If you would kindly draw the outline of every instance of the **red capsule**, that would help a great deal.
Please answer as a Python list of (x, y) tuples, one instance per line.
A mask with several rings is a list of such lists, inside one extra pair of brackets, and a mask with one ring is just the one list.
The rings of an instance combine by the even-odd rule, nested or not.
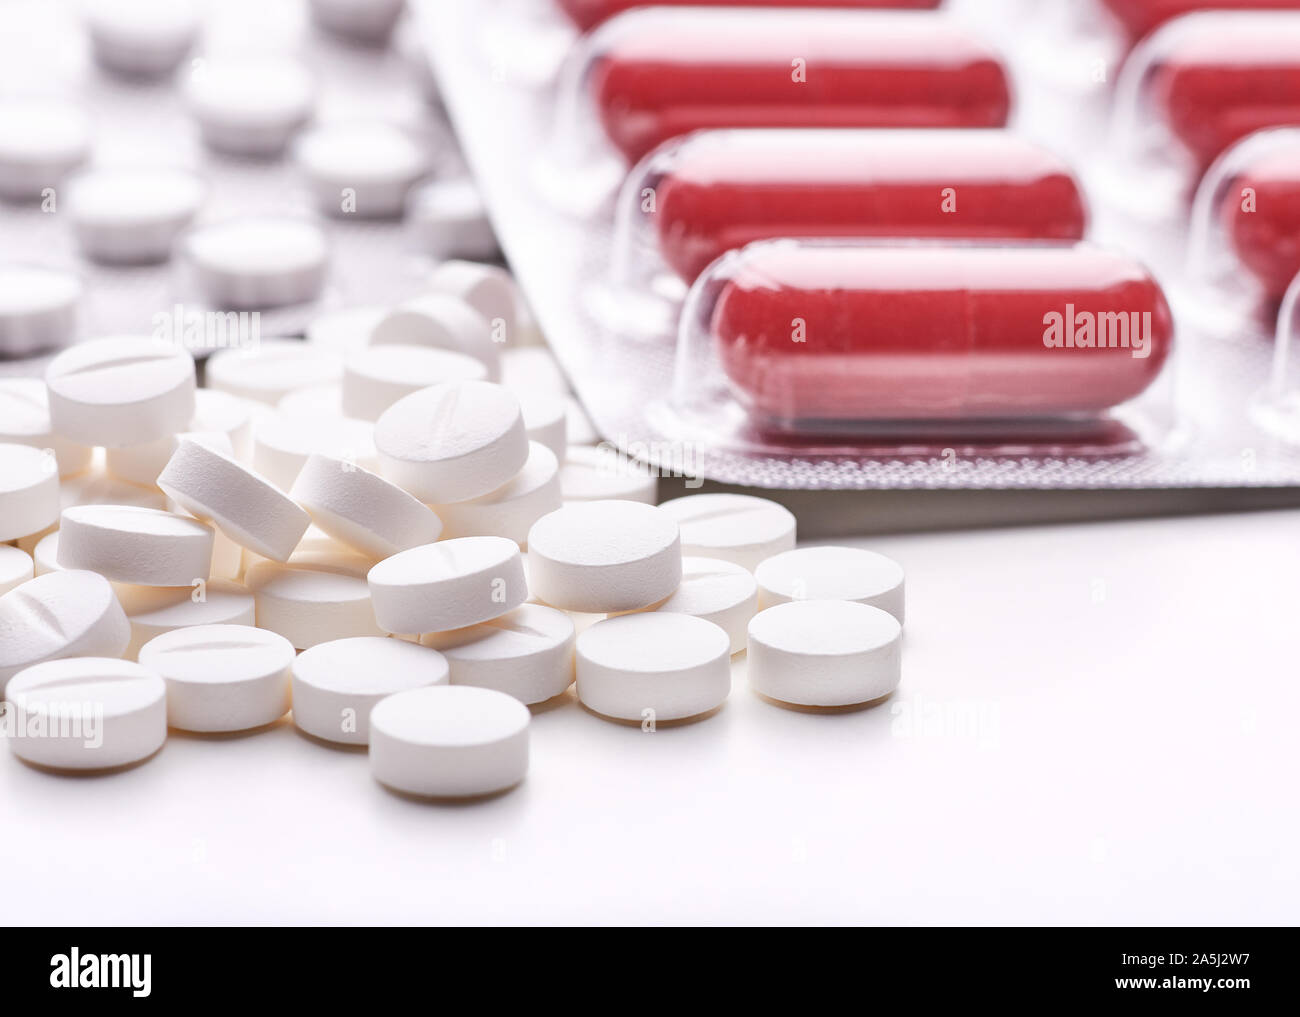
[(1233, 174), (1231, 185), (1225, 189), (1221, 212), (1233, 248), (1238, 258), (1260, 281), (1269, 297), (1279, 300), (1300, 270), (1300, 142), (1292, 140), (1253, 159)]
[(1135, 42), (1174, 18), (1190, 13), (1207, 10), (1250, 10), (1271, 9), (1275, 10), (1300, 9), (1300, 0), (1102, 0), (1105, 5), (1122, 25), (1130, 42)]
[(902, 247), (770, 241), (753, 245), (721, 262), (698, 284), (708, 301), (702, 308), (723, 368), (740, 400), (759, 417), (787, 421), (985, 420), (1093, 415), (1134, 398), (1153, 382), (1169, 354), (1174, 330), (1170, 312), (1157, 282), (1131, 257), (1083, 245), (1003, 247)]
[[(934, 9), (940, 6), (943, 0), (655, 0), (655, 6), (707, 6), (788, 7)], [(585, 31), (626, 10), (647, 5), (645, 0), (558, 0), (559, 5), (579, 28)]]
[(940, 14), (800, 9), (651, 8), (631, 11), (609, 22), (591, 37), (594, 54), (587, 77), (605, 132), (632, 162), (666, 140), (704, 127), (996, 127), (1005, 124), (1011, 102), (1006, 73), (995, 53)]
[(1148, 81), (1158, 108), (1163, 109), (1171, 130), (1196, 159), (1202, 171), (1234, 142), (1257, 130), (1274, 126), (1300, 124), (1300, 13), (1237, 12), (1193, 14), (1168, 27), (1167, 45), (1161, 45)]
[(650, 180), (656, 195), (655, 221), (661, 250), (666, 262), (689, 283), (716, 257), (756, 240), (779, 237), (906, 237), (1025, 240), (1079, 240), (1085, 232), (1087, 214), (1079, 186), (1066, 164), (1047, 151), (1006, 131), (744, 130), (700, 133), (662, 152), (662, 176), (655, 173), (656, 156), (650, 162)]

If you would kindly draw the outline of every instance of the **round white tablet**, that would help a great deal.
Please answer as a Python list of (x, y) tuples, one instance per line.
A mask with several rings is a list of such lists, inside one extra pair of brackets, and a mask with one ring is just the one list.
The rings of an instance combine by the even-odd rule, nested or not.
[(414, 547), (436, 541), (442, 531), (442, 522), (431, 509), (391, 482), (346, 460), (315, 454), (307, 459), (290, 492), (290, 497), (307, 510), (316, 525), (338, 540), (377, 558), (383, 558)]
[(725, 559), (753, 572), (764, 559), (795, 548), (796, 519), (784, 506), (767, 499), (746, 495), (723, 493), (694, 494), (665, 502), (660, 506), (678, 521), (684, 554)]
[(318, 738), (340, 743), (366, 745), (371, 740), (371, 712), (379, 701), (395, 693), (448, 683), (448, 661), (436, 650), (405, 641), (377, 636), (337, 639), (316, 646), (300, 654), (292, 666), (293, 721), (300, 729)]
[(374, 421), (399, 399), (435, 384), (487, 380), (487, 369), (481, 361), (466, 354), (449, 350), (407, 345), (368, 346), (349, 355), (345, 358), (342, 388), (342, 412), (349, 417)]
[(904, 618), (904, 571), (898, 563), (883, 555), (858, 548), (834, 546), (797, 548), (768, 558), (757, 567), (755, 574), (759, 587), (759, 610), (792, 600), (837, 600), (854, 601), (883, 609), (902, 622)]
[(236, 220), (199, 227), (188, 235), (184, 245), (198, 286), (217, 308), (238, 310), (268, 308), (307, 302), (316, 298), (325, 283), (329, 247), (322, 229), (305, 220), (269, 218)]
[(471, 797), (503, 791), (523, 781), (528, 769), (528, 728), (532, 717), (527, 708), (514, 697), (489, 689), (466, 687), (435, 687), (404, 692), (384, 699), (371, 713), (370, 765), (372, 774), (382, 784), (399, 792), (428, 797)]
[(508, 347), (501, 351), (502, 383), (520, 398), (532, 393), (548, 393), (562, 397), (568, 395), (569, 389), (567, 381), (553, 354), (544, 346)]
[(534, 523), (543, 516), (561, 507), (558, 463), (553, 452), (541, 443), (531, 442), (528, 460), (520, 471), (503, 486), (478, 498), (433, 507), (444, 524), (444, 537), (455, 537), (496, 535), (509, 538), (526, 549), (529, 531)]
[(82, 294), (82, 285), (76, 276), (56, 270), (18, 265), (0, 265), (0, 356), (13, 357), (26, 356), (45, 349), (67, 345), (75, 336), (78, 304)]
[(266, 339), (252, 349), (223, 351), (214, 355), (207, 361), (205, 378), (208, 386), (243, 398), (274, 406), (289, 392), (340, 382), (342, 375), (342, 358), (335, 352), (290, 339)]
[(69, 508), (63, 512), (59, 533), (58, 562), (62, 568), (94, 570), (111, 581), (151, 586), (185, 586), (208, 578), (213, 546), (213, 529), (198, 520), (158, 510), (112, 505), (89, 505)]
[(155, 488), (142, 486), (121, 480), (97, 467), (63, 480), (60, 487), (60, 503), (61, 509), (84, 504), (106, 504), (131, 505), (148, 508), (166, 509), (166, 497)]
[(47, 190), (55, 188), (65, 176), (89, 157), (91, 138), (88, 118), (80, 108), (70, 103), (45, 100), (8, 100), (0, 103), (0, 196), (9, 200), (30, 201), (41, 199)]
[(413, 548), (381, 561), (367, 575), (378, 625), (387, 632), (415, 634), (459, 628), (496, 618), (524, 603), (528, 595), (519, 548), (514, 541), (498, 536), (478, 536), (446, 540)]
[(863, 603), (836, 600), (804, 600), (779, 604), (760, 612), (750, 621), (748, 639), (748, 677), (752, 689), (773, 699), (792, 704), (822, 707), (855, 705), (879, 699), (896, 689), (901, 675), (901, 627), (895, 616)]
[(408, 203), (408, 215), (419, 249), (436, 259), (494, 260), (500, 256), (499, 244), (488, 217), (486, 207), (476, 183), (469, 177), (458, 177), (453, 179), (436, 180), (422, 186), (413, 193)]
[(425, 502), (440, 504), (462, 501), (486, 494), (508, 482), (524, 465), (530, 452), (518, 402), (506, 389), (493, 383), (473, 381), (435, 385), (404, 397), (384, 412), (376, 424), (375, 437), (383, 474)]
[(526, 433), (530, 440), (539, 442), (549, 448), (560, 462), (567, 457), (567, 403), (565, 397), (544, 391), (534, 391), (518, 396)]
[(315, 99), (315, 87), (311, 76), (305, 68), (291, 60), (255, 59), (205, 60), (196, 66), (186, 81), (185, 95), (188, 106), (198, 124), (205, 143), (215, 151), (244, 156), (271, 156), (283, 151), (292, 137), (309, 119)]
[(679, 585), (682, 574), (682, 559), (676, 522), (659, 508), (632, 501), (600, 501), (570, 504), (539, 519), (528, 534), (530, 576), (536, 596), (545, 604), (571, 611), (604, 613), (636, 610), (653, 605), (669, 596)]
[(469, 355), (482, 362), (487, 371), (487, 380), (500, 381), (501, 365), (501, 344), (494, 341), (487, 321), (472, 307), (457, 297), (434, 293), (422, 296), (396, 307), (375, 324), (370, 335), (370, 344), (377, 346), (411, 346), (450, 350)]
[(158, 479), (159, 487), (187, 511), (202, 520), (211, 522), (240, 545), (276, 561), (286, 561), (311, 522), (308, 514), (267, 480), (231, 458), (189, 438), (183, 438)]
[(45, 372), (52, 424), (57, 432), (78, 443), (101, 446), (125, 446), (154, 440), (184, 429), (195, 412), (195, 367), (193, 357), (185, 350), (150, 337), (116, 336), (82, 343), (63, 351), (51, 361)]
[(509, 694), (526, 704), (539, 703), (557, 696), (570, 686), (574, 677), (573, 652), (575, 636), (574, 624), (565, 612), (541, 605), (525, 604), (499, 618), (477, 625), (445, 632), (428, 633), (421, 638), (421, 644), (440, 650), (448, 660), (452, 684), (489, 688)]
[(30, 763), (55, 769), (100, 770), (136, 763), (153, 755), (165, 742), (167, 725), (164, 682), (157, 674), (134, 662), (106, 657), (89, 656), (43, 662), (25, 669), (11, 680), (6, 694), (14, 710), (13, 735), (9, 740), (15, 755)]
[(94, 573), (70, 570), (37, 577), (0, 597), (0, 695), (5, 694), (5, 685), (14, 674), (30, 665), (57, 658), (102, 654), (119, 657), (129, 643), (129, 624), (108, 580)]
[(425, 147), (400, 128), (381, 122), (325, 125), (305, 133), (296, 144), (296, 157), (305, 172), (322, 213), (333, 216), (368, 218), (389, 218), (401, 216), (410, 189), (430, 170), (430, 160)]
[[(287, 393), (276, 402), (276, 409), (283, 417), (290, 418), (313, 417), (342, 417), (342, 389), (340, 383), (331, 385), (320, 385)], [(373, 435), (373, 424), (370, 431)]]
[(161, 262), (169, 257), (177, 237), (191, 222), (204, 200), (206, 187), (200, 178), (182, 169), (140, 169), (92, 170), (69, 182), (66, 203), (67, 212), (83, 254), (93, 260), (115, 264), (141, 264)]
[(26, 445), (0, 443), (0, 541), (6, 541), (38, 533), (56, 521), (59, 513), (59, 479), (56, 459), (42, 450)]
[(320, 349), (340, 354), (345, 354), (369, 345), (374, 327), (390, 313), (386, 306), (360, 306), (325, 312), (315, 316), (306, 328), (306, 339), (309, 344)]
[(429, 277), (429, 288), (435, 292), (447, 294), (465, 301), (488, 322), (494, 342), (503, 344), (516, 342), (519, 297), (513, 277), (506, 270), (493, 266), (470, 261), (453, 260), (442, 263), (435, 268)]
[(560, 474), (561, 488), (565, 502), (576, 502), (615, 499), (640, 502), (652, 505), (657, 501), (657, 477), (642, 463), (625, 455), (613, 445), (603, 444), (595, 447), (571, 445), (567, 448)]
[(360, 555), (324, 552), (298, 554), (291, 563), (260, 562), (250, 565), (245, 572), (245, 582), (256, 598), (257, 626), (280, 633), (299, 649), (306, 649), (321, 643), (345, 637), (384, 636), (384, 631), (377, 623), (365, 574), (373, 560)]
[(162, 75), (175, 69), (193, 46), (199, 30), (199, 18), (195, 4), (187, 0), (97, 0), (84, 6), (86, 25), (96, 60), (105, 68), (122, 75), (150, 77)]
[(282, 490), (289, 491), (310, 455), (322, 454), (354, 463), (363, 468), (374, 470), (379, 469), (379, 461), (373, 438), (373, 423), (341, 416), (315, 415), (297, 416), (275, 412), (260, 417), (254, 429), (252, 467)]
[(34, 561), (32, 555), (17, 547), (0, 544), (0, 597), (34, 577)]
[(26, 444), (39, 449), (50, 449), (56, 457), (60, 475), (66, 477), (87, 470), (92, 462), (94, 450), (91, 446), (74, 443), (53, 433), (48, 406), (48, 391), (43, 381), (35, 378), (0, 378), (0, 443)]
[[(250, 404), (246, 400), (213, 388), (199, 388), (195, 394), (195, 411), (187, 427), (182, 432), (196, 436), (222, 433), (230, 440), (230, 450), (236, 459), (245, 460), (250, 456), (252, 449), (252, 417)], [(178, 436), (170, 435), (151, 442), (105, 450), (105, 465), (110, 473), (131, 483), (152, 486), (176, 448)]]
[(167, 632), (149, 641), (140, 651), (140, 664), (161, 676), (166, 685), (166, 713), (169, 726), (193, 732), (234, 732), (265, 726), (285, 715), (290, 707), (290, 670), (296, 651), (282, 636), (244, 624), (207, 624)]
[(681, 614), (650, 612), (620, 616), (597, 622), (580, 634), (576, 642), (577, 695), (584, 705), (603, 716), (630, 721), (668, 721), (697, 716), (720, 706), (729, 694), (731, 681), (730, 639), (719, 626), (699, 618)]
[(728, 634), (733, 654), (746, 648), (748, 623), (757, 611), (757, 584), (751, 573), (734, 563), (720, 559), (683, 556), (681, 585), (669, 598), (656, 606), (654, 610), (700, 617), (721, 627)]
[(163, 634), (176, 630), (205, 625), (254, 625), (256, 616), (254, 595), (243, 584), (227, 579), (212, 580), (186, 587), (118, 587), (118, 598), (126, 613), (131, 629), (130, 643), (123, 655), (128, 659), (135, 659), (145, 644)]
[(352, 41), (373, 45), (381, 44), (387, 41), (402, 11), (404, 0), (311, 0), (310, 5), (313, 21), (322, 28)]

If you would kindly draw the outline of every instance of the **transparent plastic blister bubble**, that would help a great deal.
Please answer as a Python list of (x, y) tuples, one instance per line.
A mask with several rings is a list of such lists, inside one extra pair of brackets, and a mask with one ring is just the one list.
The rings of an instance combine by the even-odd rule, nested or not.
[(760, 241), (719, 257), (694, 283), (682, 315), (671, 404), (683, 419), (697, 421), (713, 441), (743, 447), (774, 440), (793, 447), (802, 439), (827, 447), (906, 447), (913, 454), (939, 455), (947, 448), (967, 449), (966, 454), (1127, 455), (1162, 444), (1176, 429), (1172, 358), (1175, 345), (1173, 317), (1159, 285), (1134, 257), (1086, 244), (999, 244), (780, 239)]
[(1086, 200), (1069, 165), (1047, 149), (1007, 129), (928, 130), (924, 129), (789, 128), (704, 131), (667, 142), (642, 160), (627, 176), (616, 207), (613, 256), (608, 281), (591, 286), (598, 314), (612, 326), (637, 333), (670, 331), (686, 289), (708, 265), (727, 252), (758, 240), (783, 237), (868, 237), (1078, 241), (1084, 237), (1087, 224)]
[(998, 127), (1006, 125), (1012, 101), (1010, 78), (996, 51), (968, 26), (938, 11), (832, 8), (651, 7), (628, 10), (602, 23), (575, 46), (558, 80), (553, 132), (535, 173), (542, 193), (557, 206), (578, 214), (591, 214), (605, 201), (631, 166), (667, 140), (700, 129), (750, 127)]
[[(228, 315), (257, 313), (256, 335), (300, 335), (313, 316), (325, 310), (402, 300), (420, 291), (430, 266), (447, 252), (428, 243), (429, 226), (401, 208), (444, 214), (414, 200), (422, 181), (450, 181), (466, 171), (441, 109), (431, 104), (423, 53), (411, 53), (412, 20), (401, 20), (392, 46), (377, 20), (351, 26), (335, 20), (357, 5), (284, 0), (269, 5), (252, 0), (183, 4), (79, 4), (71, 0), (10, 0), (0, 41), (0, 244), (0, 266), (19, 263), (72, 276), (82, 285), (75, 325), (36, 344), (46, 350), (95, 335), (189, 330), (198, 351), (249, 339), (250, 321), (229, 334)], [(305, 220), (323, 234), (327, 252), (324, 273), (315, 284), (264, 304), (222, 303), (189, 257), (192, 237), (235, 220)], [(426, 155), (418, 170), (401, 179), (356, 159), (335, 159), (347, 182), (307, 165), (297, 144), (313, 133), (360, 122), (405, 136)], [(40, 363), (19, 359), (42, 353), (36, 346), (0, 344), (0, 373), (39, 373)], [(180, 7), (190, 7), (196, 31), (156, 38), (145, 29), (180, 25)], [(146, 46), (154, 64), (125, 67), (123, 43)], [(130, 20), (122, 12), (152, 6), (166, 9), (167, 17)], [(382, 185), (385, 216), (363, 218)], [(354, 192), (357, 216), (347, 209), (343, 183)], [(388, 157), (372, 148), (352, 153), (381, 162)], [(41, 129), (20, 129), (24, 109)], [(401, 12), (401, 4), (387, 3), (385, 19)], [(106, 32), (117, 48), (105, 56)]]
[(1271, 338), (1279, 308), (1300, 267), (1300, 127), (1261, 130), (1236, 143), (1215, 162), (1201, 183), (1192, 209), (1187, 268), (1188, 305), (1196, 308), (1197, 327), (1206, 333), (1238, 337), (1254, 344)]

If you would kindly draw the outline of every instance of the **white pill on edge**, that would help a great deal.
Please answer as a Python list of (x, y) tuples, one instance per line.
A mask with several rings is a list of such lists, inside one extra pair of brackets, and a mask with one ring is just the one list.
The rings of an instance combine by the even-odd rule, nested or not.
[(130, 641), (123, 655), (128, 659), (136, 659), (142, 647), (151, 640), (174, 630), (207, 625), (254, 625), (256, 617), (254, 596), (245, 585), (228, 579), (213, 579), (206, 582), (184, 587), (116, 587), (118, 598), (126, 613), (131, 630)]
[(282, 634), (298, 649), (308, 649), (321, 643), (346, 637), (382, 637), (385, 633), (376, 620), (366, 573), (373, 562), (369, 557), (343, 552), (298, 553), (288, 564), (266, 561), (249, 565), (245, 574), (245, 583), (255, 596), (257, 626)]
[(226, 350), (213, 355), (206, 364), (206, 385), (243, 398), (274, 406), (287, 394), (295, 391), (338, 382), (342, 376), (342, 358), (336, 352), (322, 349), (300, 341), (287, 339), (266, 339), (249, 349)]
[(60, 493), (57, 463), (52, 455), (30, 445), (0, 444), (0, 541), (7, 541), (35, 534), (52, 525), (58, 517)]
[(677, 590), (666, 600), (655, 606), (652, 610), (692, 615), (717, 624), (728, 634), (733, 654), (746, 648), (748, 623), (757, 611), (758, 590), (756, 581), (750, 572), (736, 564), (721, 559), (683, 556), (682, 580)]
[(290, 490), (311, 454), (322, 454), (348, 461), (370, 470), (377, 470), (380, 464), (373, 437), (373, 423), (342, 416), (317, 414), (296, 416), (277, 412), (260, 416), (254, 428), (252, 467), (282, 490)]
[(186, 586), (208, 578), (213, 546), (213, 529), (193, 518), (157, 510), (115, 505), (89, 505), (69, 508), (62, 513), (58, 547), (58, 564), (64, 569), (84, 569), (97, 572), (111, 581), (149, 586)]
[(317, 205), (324, 214), (339, 217), (374, 218), (393, 218), (402, 215), (408, 194), (417, 181), (429, 172), (432, 163), (424, 146), (404, 130), (383, 122), (325, 124), (304, 134), (295, 145), (296, 159), (303, 169), (315, 194)]
[(166, 689), (160, 676), (137, 663), (106, 657), (87, 656), (43, 662), (23, 670), (10, 681), (6, 695), (14, 710), (13, 734), (9, 740), (15, 755), (27, 762), (54, 769), (99, 770), (132, 764), (151, 757), (165, 743), (167, 726)]
[(625, 455), (611, 444), (592, 447), (571, 444), (566, 450), (560, 473), (561, 488), (565, 502), (577, 502), (615, 499), (641, 502), (652, 506), (657, 500), (657, 477), (642, 463)]
[(20, 201), (34, 201), (43, 198), (47, 190), (57, 188), (64, 177), (89, 157), (91, 141), (89, 121), (84, 111), (72, 103), (37, 99), (33, 100), (7, 100), (0, 103), (0, 197)]
[(370, 766), (373, 776), (385, 786), (404, 793), (426, 797), (472, 797), (504, 791), (523, 781), (528, 769), (528, 730), (531, 719), (530, 711), (514, 697), (489, 689), (449, 686), (413, 690), (388, 697), (375, 706), (371, 714)]
[(33, 556), (20, 548), (9, 545), (0, 544), (0, 597), (33, 578), (35, 573)]
[(773, 556), (760, 564), (754, 573), (759, 586), (759, 610), (792, 600), (837, 600), (854, 601), (883, 609), (893, 615), (900, 623), (904, 621), (904, 571), (897, 562), (881, 554), (853, 547), (821, 546), (800, 548)]
[(43, 350), (67, 345), (73, 341), (76, 332), (77, 310), (83, 291), (82, 285), (77, 277), (64, 271), (18, 265), (0, 265), (0, 356), (11, 357), (27, 356)]
[(280, 635), (244, 624), (206, 624), (170, 631), (149, 641), (139, 652), (140, 664), (161, 676), (166, 685), (166, 720), (171, 727), (194, 732), (231, 732), (247, 730), (270, 724), (286, 714), (290, 707), (290, 670), (295, 658), (295, 649)]
[(773, 699), (792, 704), (819, 707), (849, 706), (874, 701), (894, 691), (901, 678), (901, 627), (896, 617), (885, 611), (862, 603), (836, 600), (808, 600), (783, 603), (759, 612), (749, 624), (748, 677), (752, 689)]
[(85, 6), (84, 17), (95, 58), (102, 67), (126, 76), (156, 77), (174, 70), (194, 45), (200, 26), (197, 8), (191, 0), (98, 0)]
[(24, 444), (40, 449), (51, 449), (56, 456), (60, 476), (66, 477), (82, 472), (91, 466), (94, 453), (93, 447), (73, 442), (54, 434), (49, 414), (48, 391), (43, 381), (35, 378), (0, 378), (0, 443)]
[(524, 603), (529, 595), (518, 544), (506, 537), (478, 536), (445, 540), (404, 551), (373, 565), (367, 576), (377, 622), (387, 633), (416, 634), (460, 628), (496, 618)]
[(70, 570), (37, 577), (0, 597), (0, 696), (13, 675), (30, 665), (57, 658), (93, 655), (121, 656), (130, 641), (129, 624), (109, 582), (95, 573)]
[(461, 382), (433, 386), (404, 397), (384, 412), (375, 425), (375, 442), (380, 454), (381, 472), (424, 502), (438, 504), (463, 501), (485, 495), (507, 483), (524, 465), (530, 452), (518, 401), (503, 387), (487, 382)]
[(436, 293), (421, 296), (396, 307), (374, 324), (370, 334), (370, 344), (376, 346), (411, 346), (450, 350), (469, 355), (481, 361), (487, 369), (487, 380), (499, 382), (501, 373), (501, 344), (493, 341), (491, 329), (486, 319), (466, 302), (458, 297)]
[(669, 721), (698, 716), (722, 705), (731, 687), (730, 639), (719, 626), (699, 618), (681, 614), (651, 612), (634, 614), (598, 621), (579, 635), (576, 642), (576, 687), (580, 701), (594, 712), (614, 719), (644, 722)]
[(449, 670), (446, 659), (438, 651), (409, 642), (377, 636), (338, 639), (320, 644), (300, 654), (292, 665), (293, 722), (304, 732), (327, 741), (358, 745), (369, 744), (371, 737), (371, 712), (379, 702), (390, 695), (416, 689), (448, 684)]
[(494, 342), (505, 344), (517, 342), (518, 307), (519, 297), (513, 277), (505, 270), (498, 267), (469, 261), (451, 260), (438, 265), (429, 276), (429, 286), (432, 291), (456, 297), (467, 303), (488, 322)]
[(158, 486), (188, 512), (202, 520), (211, 522), (240, 545), (276, 561), (287, 561), (310, 523), (309, 515), (267, 480), (233, 459), (189, 438), (183, 438), (158, 479)]
[(346, 357), (341, 390), (341, 408), (345, 416), (374, 422), (399, 399), (435, 384), (487, 380), (487, 368), (481, 361), (466, 354), (450, 350), (408, 345), (380, 345), (353, 352)]
[(52, 424), (57, 432), (78, 443), (101, 446), (125, 446), (154, 440), (184, 429), (195, 412), (195, 367), (193, 357), (185, 350), (150, 337), (116, 336), (84, 342), (61, 352), (49, 364), (45, 373)]
[(503, 486), (479, 498), (431, 507), (443, 521), (445, 537), (483, 536), (494, 535), (507, 537), (526, 549), (529, 529), (543, 516), (562, 506), (558, 462), (552, 451), (540, 442), (531, 442), (528, 460), (520, 471)]
[(534, 586), (533, 593), (545, 604), (567, 610), (596, 613), (631, 611), (650, 606), (673, 594), (682, 579), (682, 558), (676, 521), (656, 507), (637, 502), (613, 500), (569, 504), (539, 519), (528, 534), (529, 575)]
[(387, 41), (403, 9), (404, 0), (310, 0), (312, 20), (323, 29), (353, 41), (371, 45), (378, 45)]
[(489, 219), (484, 201), (477, 185), (470, 176), (431, 181), (414, 191), (409, 199), (407, 213), (417, 245), (426, 254), (437, 259), (462, 259), (476, 261), (489, 261), (500, 257), (499, 243)]
[(303, 219), (269, 218), (227, 221), (194, 229), (184, 241), (184, 248), (199, 288), (214, 305), (221, 309), (240, 310), (264, 309), (309, 302), (318, 296), (325, 282), (328, 258), (328, 242), (321, 228)]
[(574, 680), (573, 654), (575, 637), (574, 623), (565, 612), (541, 605), (524, 604), (497, 619), (460, 629), (424, 634), (421, 643), (439, 650), (449, 660), (451, 684), (490, 688), (513, 696), (525, 704), (544, 702), (564, 692)]
[(308, 511), (317, 526), (336, 539), (377, 558), (383, 558), (414, 547), (436, 541), (442, 532), (442, 522), (435, 512), (396, 485), (352, 462), (335, 457), (313, 454), (307, 460), (291, 488), (290, 497)]
[(315, 99), (315, 84), (307, 69), (292, 60), (254, 59), (227, 59), (200, 61), (187, 78), (184, 91), (188, 107), (198, 124), (205, 144), (216, 151), (240, 156), (271, 156), (284, 151), (293, 135), (309, 120)]
[(796, 539), (796, 519), (785, 507), (773, 501), (755, 496), (724, 493), (691, 495), (667, 501), (660, 506), (677, 520), (681, 534), (683, 554), (726, 559), (752, 572), (766, 559), (794, 548)]
[(206, 187), (200, 178), (183, 169), (95, 169), (72, 179), (67, 188), (66, 209), (82, 253), (92, 260), (110, 264), (146, 264), (166, 261), (178, 236), (190, 224), (205, 199)]

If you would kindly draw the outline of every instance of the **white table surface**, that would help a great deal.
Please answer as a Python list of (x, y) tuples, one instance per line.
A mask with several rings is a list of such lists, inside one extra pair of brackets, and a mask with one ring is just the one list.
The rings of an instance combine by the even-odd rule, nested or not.
[(1296, 809), (1300, 511), (1274, 512), (882, 537), (859, 542), (897, 557), (909, 571), (903, 685), (892, 699), (873, 709), (828, 715), (779, 709), (748, 691), (741, 657), (728, 705), (706, 721), (649, 733), (599, 720), (568, 697), (533, 718), (531, 775), (507, 796), (462, 806), (432, 805), (397, 797), (372, 782), (363, 753), (335, 750), (302, 737), (287, 722), (248, 737), (216, 739), (173, 734), (159, 756), (133, 770), (103, 777), (69, 778), (37, 772), (0, 752), (0, 867), (6, 923), (470, 922), (1293, 923), (1300, 918), (1300, 810)]

